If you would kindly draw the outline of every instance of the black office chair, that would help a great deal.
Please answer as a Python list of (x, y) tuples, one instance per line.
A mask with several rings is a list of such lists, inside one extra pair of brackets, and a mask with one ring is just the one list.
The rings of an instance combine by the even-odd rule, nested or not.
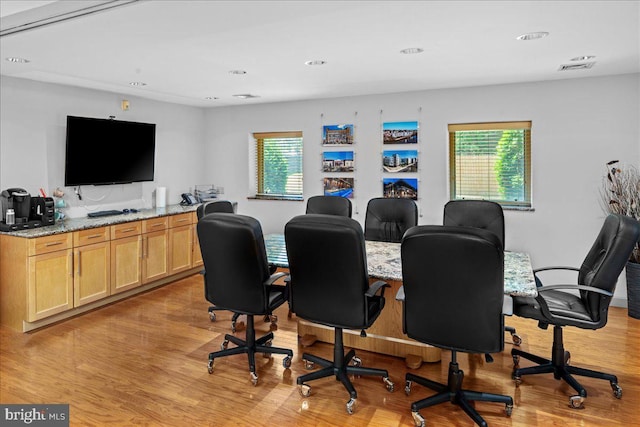
[(434, 226), (417, 226), (408, 231), (403, 238), (401, 246), (403, 285), (405, 295), (403, 305), (403, 328), (408, 337), (421, 342), (452, 351), (447, 384), (442, 384), (407, 372), (405, 391), (409, 395), (413, 381), (434, 390), (437, 394), (411, 404), (412, 415), (416, 426), (425, 426), (425, 421), (419, 412), (420, 409), (448, 401), (459, 406), (480, 426), (487, 426), (486, 422), (472, 406), (470, 401), (482, 401), (504, 403), (507, 416), (511, 415), (514, 400), (509, 396), (465, 390), (462, 386), (464, 375), (457, 362), (457, 352), (476, 353), (489, 353), (502, 351), (504, 345), (503, 334), (503, 320), (504, 258), (502, 246), (497, 236), (489, 231), (467, 227)]
[(347, 413), (352, 414), (356, 406), (357, 392), (347, 375), (369, 375), (380, 376), (389, 391), (393, 391), (394, 387), (386, 370), (361, 367), (361, 362), (353, 349), (345, 354), (343, 339), (343, 329), (361, 329), (361, 334), (374, 323), (384, 306), (384, 288), (389, 285), (380, 280), (369, 286), (364, 237), (360, 224), (353, 219), (341, 216), (308, 214), (295, 217), (285, 225), (285, 237), (291, 278), (290, 301), (292, 310), (299, 318), (335, 328), (334, 361), (305, 353), (301, 356), (310, 370), (317, 362), (323, 369), (298, 377), (297, 382), (302, 396), (307, 397), (311, 392), (310, 381), (334, 375), (344, 386), (351, 396), (346, 405)]
[[(257, 340), (255, 336), (254, 315), (267, 315), (287, 301), (288, 297), (286, 287), (271, 285), (285, 273), (270, 274), (261, 226), (257, 220), (248, 216), (225, 213), (213, 213), (205, 216), (196, 224), (205, 268), (205, 298), (218, 308), (247, 315), (246, 341), (226, 333), (221, 351), (209, 353), (208, 371), (213, 372), (215, 358), (244, 353), (248, 355), (249, 366), (252, 384), (256, 385), (258, 380), (255, 363), (255, 353), (263, 353), (268, 356), (274, 353), (287, 355), (283, 361), (283, 367), (290, 368), (293, 350), (271, 346), (274, 335), (270, 332)], [(226, 349), (230, 341), (238, 346)]]
[[(452, 200), (447, 203), (444, 208), (443, 226), (466, 226), (488, 230), (498, 236), (503, 248), (505, 247), (505, 237), (504, 214), (501, 205), (495, 202), (483, 200)], [(513, 344), (519, 347), (522, 342), (521, 337), (516, 333), (516, 329), (509, 326), (505, 326), (505, 330), (511, 334)], [(486, 355), (487, 361), (492, 361), (491, 355)]]
[(334, 196), (327, 196), (322, 195), (318, 196), (312, 196), (307, 201), (306, 210), (306, 214), (325, 214), (343, 216), (351, 218), (352, 214), (352, 204), (350, 200), (346, 198)]
[[(197, 206), (196, 213), (198, 221), (208, 214), (217, 212), (220, 213), (234, 213), (234, 209), (232, 203), (226, 200), (215, 200), (211, 201), (205, 202)], [(215, 311), (221, 310), (213, 305), (208, 308), (209, 317), (212, 322), (216, 320), (216, 316)], [(237, 320), (239, 316), (239, 313), (234, 313), (232, 317), (232, 332), (236, 333), (237, 327)], [(204, 270), (200, 273), (204, 274)]]
[[(565, 381), (579, 394), (570, 397), (570, 405), (575, 408), (581, 408), (588, 392), (572, 375), (580, 375), (609, 381), (615, 397), (619, 399), (622, 395), (622, 390), (615, 375), (595, 371), (569, 365), (570, 353), (563, 348), (563, 326), (570, 326), (595, 330), (606, 326), (609, 305), (619, 277), (640, 235), (640, 223), (632, 218), (612, 213), (606, 218), (597, 238), (579, 269), (571, 267), (547, 267), (534, 270), (536, 282), (540, 284), (537, 297), (514, 297), (514, 314), (523, 317), (538, 320), (538, 327), (545, 329), (552, 324), (554, 328), (554, 335), (551, 360), (516, 349), (511, 349), (514, 365), (513, 377), (518, 387), (521, 383), (523, 375), (546, 373), (553, 373), (555, 379)], [(544, 285), (539, 277), (539, 273), (553, 270), (570, 270), (578, 272), (577, 284)], [(520, 357), (536, 362), (538, 366), (519, 368)], [(562, 290), (571, 290), (571, 294)]]
[(407, 229), (417, 225), (418, 219), (418, 213), (417, 206), (414, 201), (410, 199), (392, 198), (375, 198), (368, 201), (365, 219), (365, 239), (372, 241), (379, 241), (399, 243)]

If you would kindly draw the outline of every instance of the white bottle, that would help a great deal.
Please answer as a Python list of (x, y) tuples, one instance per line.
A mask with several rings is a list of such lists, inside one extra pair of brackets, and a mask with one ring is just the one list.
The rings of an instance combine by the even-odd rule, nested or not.
[(9, 208), (6, 212), (6, 223), (7, 225), (11, 225), (15, 224), (15, 214), (14, 209)]

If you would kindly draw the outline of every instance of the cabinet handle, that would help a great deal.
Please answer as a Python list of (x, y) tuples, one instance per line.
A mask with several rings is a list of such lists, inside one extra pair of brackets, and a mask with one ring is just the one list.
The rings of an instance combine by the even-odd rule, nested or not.
[(137, 229), (133, 228), (129, 228), (127, 229), (121, 230), (121, 233), (124, 233), (134, 231)]
[(182, 218), (184, 219), (177, 219), (176, 222), (182, 222), (189, 221), (189, 219)]
[(165, 225), (162, 223), (157, 223), (155, 224), (154, 224), (150, 227), (154, 228), (157, 227), (161, 227)]
[(143, 259), (148, 257), (148, 236), (145, 236), (143, 239), (143, 244), (142, 257)]
[(77, 254), (77, 267), (78, 265), (77, 271), (77, 275), (80, 276), (81, 274), (81, 251), (78, 251)]
[(89, 239), (99, 238), (102, 237), (102, 234), (97, 234), (88, 236), (86, 237)]
[(47, 247), (55, 246), (63, 244), (63, 242), (62, 241), (59, 241), (55, 242), (48, 242), (44, 245)]
[(73, 277), (73, 252), (70, 252), (68, 256), (69, 263), (68, 267), (69, 267), (70, 276)]

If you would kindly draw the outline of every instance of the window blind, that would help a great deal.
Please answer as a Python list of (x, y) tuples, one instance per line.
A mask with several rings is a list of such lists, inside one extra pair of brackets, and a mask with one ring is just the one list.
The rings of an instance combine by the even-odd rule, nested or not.
[(254, 133), (255, 145), (255, 155), (256, 163), (255, 167), (257, 184), (256, 197), (291, 199), (302, 199), (303, 189), (303, 168), (302, 164), (303, 152), (303, 143), (302, 132), (293, 131), (291, 132), (280, 132)]
[(450, 195), (452, 200), (461, 199), (480, 199), (496, 201), (504, 206), (521, 207), (531, 207), (530, 165), (531, 121), (511, 122), (456, 124), (449, 125), (450, 165)]

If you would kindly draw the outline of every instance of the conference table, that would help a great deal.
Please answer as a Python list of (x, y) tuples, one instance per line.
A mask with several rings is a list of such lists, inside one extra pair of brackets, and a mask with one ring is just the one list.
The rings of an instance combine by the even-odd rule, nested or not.
[[(392, 288), (385, 291), (386, 301), (384, 309), (377, 320), (368, 330), (366, 338), (360, 337), (360, 331), (344, 330), (344, 346), (406, 358), (417, 358), (425, 362), (436, 362), (440, 360), (440, 349), (408, 338), (402, 331), (402, 276), (400, 243), (365, 241), (368, 270), (370, 281), (383, 280)], [(504, 314), (511, 315), (511, 296), (537, 296), (537, 290), (529, 256), (525, 253), (504, 251), (504, 283), (505, 303), (503, 309)], [(284, 234), (268, 234), (264, 236), (268, 262), (282, 269), (288, 269), (288, 263)], [(298, 318), (298, 333), (300, 337), (313, 336), (319, 341), (333, 343), (334, 337), (333, 329)]]

